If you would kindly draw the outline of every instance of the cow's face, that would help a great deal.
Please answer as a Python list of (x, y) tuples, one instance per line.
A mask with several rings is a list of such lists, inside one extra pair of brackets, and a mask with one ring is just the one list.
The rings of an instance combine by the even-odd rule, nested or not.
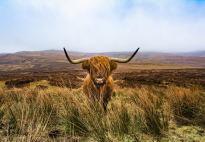
[(91, 57), (88, 61), (84, 61), (82, 64), (82, 66), (83, 70), (88, 71), (90, 75), (92, 80), (93, 80), (95, 85), (99, 85), (100, 86), (105, 84), (107, 79), (111, 74), (113, 70), (117, 69), (117, 63), (115, 61), (111, 61), (108, 57), (102, 56), (93, 56), (95, 57)]

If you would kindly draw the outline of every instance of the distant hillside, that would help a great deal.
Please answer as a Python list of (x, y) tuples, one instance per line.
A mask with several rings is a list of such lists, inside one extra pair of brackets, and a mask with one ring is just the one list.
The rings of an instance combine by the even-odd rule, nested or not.
[(142, 53), (140, 54), (134, 58), (135, 61), (148, 62), (153, 62), (169, 64), (189, 66), (196, 67), (205, 67), (205, 57), (186, 56), (173, 54), (154, 54)]
[(189, 56), (203, 57), (205, 57), (205, 51), (197, 51), (195, 52), (189, 52), (183, 53), (179, 53), (180, 55)]
[[(70, 64), (67, 60), (64, 54), (63, 50), (48, 50), (46, 51), (20, 52), (13, 54), (0, 54), (0, 71), (19, 71), (24, 70), (24, 71), (53, 70), (62, 70), (77, 69), (81, 69), (81, 64)], [(205, 57), (186, 56), (177, 54), (159, 53), (140, 53), (140, 50), (133, 59), (132, 61), (126, 64), (119, 64), (119, 67), (122, 68), (126, 67), (127, 68), (144, 68), (142, 67), (149, 68), (156, 68), (161, 67), (165, 68), (188, 67), (186, 66), (193, 67), (205, 67)], [(132, 56), (132, 52), (118, 52), (96, 53), (90, 53), (76, 52), (72, 52), (68, 51), (68, 53), (71, 58), (71, 59), (75, 59), (89, 57), (97, 55), (102, 55), (110, 57), (119, 58), (128, 58), (131, 54)]]
[[(166, 53), (162, 53), (148, 52), (140, 53), (140, 50), (131, 61), (149, 62), (159, 63), (170, 64), (183, 66), (200, 67), (205, 67), (205, 57), (192, 56), (186, 55), (176, 54)], [(127, 58), (134, 53), (130, 52), (108, 52), (106, 53), (97, 53), (85, 54), (85, 56), (87, 56), (102, 55), (110, 57), (119, 58)]]

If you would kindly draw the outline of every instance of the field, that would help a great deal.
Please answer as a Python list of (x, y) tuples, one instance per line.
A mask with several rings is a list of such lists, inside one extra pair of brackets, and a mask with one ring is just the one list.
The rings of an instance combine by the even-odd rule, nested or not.
[(75, 69), (64, 71), (24, 71), (0, 72), (0, 136), (2, 141), (99, 141), (205, 141), (205, 88), (205, 69), (201, 68), (188, 68), (162, 65), (161, 67), (155, 64), (157, 69), (153, 69), (152, 65), (148, 64), (147, 69), (144, 62), (144, 69), (136, 69), (130, 66), (129, 70), (125, 70), (127, 65), (121, 66), (120, 64), (118, 70), (112, 74), (115, 84), (115, 90), (111, 100), (108, 105), (108, 114), (105, 115), (101, 106), (90, 101), (82, 92), (82, 84), (87, 73), (81, 70)]
[[(139, 53), (131, 62), (124, 64), (118, 64), (118, 69), (112, 74), (115, 84), (115, 86), (111, 101), (109, 102), (107, 115), (105, 115), (102, 107), (97, 103), (91, 101), (82, 93), (82, 85), (87, 73), (82, 70), (80, 64), (74, 65), (70, 64), (66, 59), (62, 51), (47, 51), (43, 52), (23, 52), (12, 54), (0, 54), (0, 141), (68, 141), (72, 142), (83, 141), (99, 141), (103, 142), (108, 141), (121, 141), (125, 142), (138, 141), (183, 141), (198, 142), (205, 141), (205, 62), (205, 57), (187, 56), (169, 54), (153, 53)], [(74, 59), (88, 57), (96, 55), (96, 54), (69, 52), (69, 55)], [(115, 57), (126, 58), (132, 53), (102, 53), (109, 57)]]

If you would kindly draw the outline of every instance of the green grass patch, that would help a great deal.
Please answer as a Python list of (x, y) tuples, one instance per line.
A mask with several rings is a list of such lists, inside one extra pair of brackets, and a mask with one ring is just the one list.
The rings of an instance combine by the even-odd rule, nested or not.
[(6, 84), (5, 86), (5, 81), (0, 81), (0, 88), (5, 88)]

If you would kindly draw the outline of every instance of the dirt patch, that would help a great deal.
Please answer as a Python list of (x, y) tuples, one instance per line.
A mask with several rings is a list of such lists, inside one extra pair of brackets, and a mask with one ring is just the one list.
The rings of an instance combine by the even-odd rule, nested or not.
[(17, 87), (17, 88), (21, 88), (27, 86), (29, 83), (34, 81), (34, 79), (22, 78), (23, 79), (19, 79), (13, 80), (13, 79), (9, 81), (7, 81), (6, 80), (5, 85), (7, 85), (8, 88)]

